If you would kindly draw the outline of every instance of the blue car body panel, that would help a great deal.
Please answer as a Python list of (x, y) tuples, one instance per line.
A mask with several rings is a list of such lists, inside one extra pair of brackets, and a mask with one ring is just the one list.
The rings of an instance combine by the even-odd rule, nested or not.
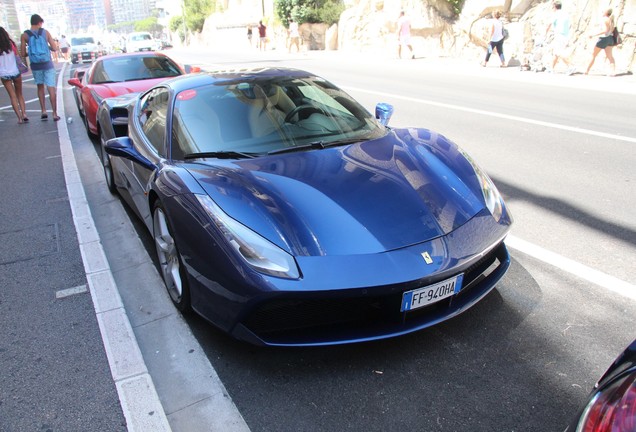
[[(159, 199), (173, 228), (190, 287), (192, 308), (218, 327), (240, 339), (259, 345), (316, 345), (358, 342), (390, 337), (412, 332), (456, 316), (483, 298), (504, 275), (511, 261), (503, 241), (513, 222), (505, 207), (497, 221), (486, 207), (480, 181), (467, 157), (453, 142), (428, 129), (388, 129), (383, 137), (340, 146), (292, 153), (266, 155), (249, 159), (220, 159), (211, 157), (175, 162), (147, 152), (133, 115), (129, 114), (128, 135), (155, 169), (145, 171), (129, 159), (113, 158), (113, 170), (120, 193), (152, 231), (152, 202)], [(258, 272), (244, 262), (216, 228), (195, 196), (206, 194), (227, 214), (293, 256), (301, 276), (297, 279), (287, 279)], [(400, 312), (403, 293), (460, 275), (463, 289), (451, 297), (414, 311)], [(176, 78), (163, 83), (173, 98), (181, 91), (205, 84), (239, 80), (234, 74), (201, 75)], [(100, 123), (121, 119), (123, 108), (133, 113), (137, 98), (103, 101), (99, 114)], [(254, 72), (255, 76), (287, 74), (305, 76), (306, 72), (267, 70)], [(250, 72), (239, 79), (250, 80)], [(143, 180), (132, 184), (132, 178)]]

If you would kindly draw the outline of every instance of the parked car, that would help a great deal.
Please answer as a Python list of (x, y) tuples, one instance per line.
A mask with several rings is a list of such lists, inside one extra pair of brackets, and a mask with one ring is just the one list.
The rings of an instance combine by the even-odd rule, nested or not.
[(70, 36), (71, 52), (71, 62), (74, 64), (88, 62), (93, 62), (103, 54), (103, 51), (101, 47), (96, 41), (94, 37), (86, 35)]
[(636, 431), (636, 339), (618, 357), (596, 384), (589, 396), (587, 401), (565, 432), (631, 432)]
[[(78, 86), (73, 86), (72, 90), (74, 99), (79, 113), (82, 118), (84, 117), (83, 109), (81, 103), (81, 99), (79, 95)], [(84, 75), (89, 68), (87, 67), (76, 67), (72, 72), (72, 78), (78, 80), (80, 83)]]
[(152, 53), (138, 53), (118, 54), (101, 57), (84, 73), (83, 77), (76, 76), (67, 82), (73, 86), (78, 98), (78, 109), (84, 121), (89, 136), (99, 134), (96, 118), (97, 109), (102, 99), (129, 93), (144, 91), (164, 80), (186, 73), (184, 68), (164, 54), (151, 52)]
[(128, 35), (126, 39), (126, 52), (149, 51), (154, 51), (160, 49), (160, 44), (154, 39), (150, 33), (146, 32), (135, 32)]
[(428, 327), (460, 314), (488, 294), (504, 274), (511, 263), (504, 241), (513, 221), (494, 183), (461, 148), (440, 134), (426, 129), (386, 127), (393, 108), (380, 103), (376, 110), (379, 121), (342, 90), (322, 78), (303, 71), (282, 68), (195, 74), (170, 79), (141, 94), (102, 100), (98, 114), (103, 167), (109, 189), (117, 191), (143, 221), (154, 239), (164, 280), (174, 305), (183, 312), (192, 309), (232, 336), (259, 345), (317, 345), (351, 343), (398, 336)]

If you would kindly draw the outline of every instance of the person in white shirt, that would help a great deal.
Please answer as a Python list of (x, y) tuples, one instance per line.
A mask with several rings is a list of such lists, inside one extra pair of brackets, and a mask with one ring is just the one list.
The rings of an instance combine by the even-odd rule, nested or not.
[(570, 27), (570, 20), (568, 15), (562, 9), (562, 5), (560, 1), (556, 1), (553, 3), (554, 15), (553, 20), (551, 21), (546, 30), (546, 37), (551, 30), (553, 32), (552, 49), (553, 58), (552, 69), (553, 71), (560, 59), (568, 68), (567, 75), (571, 75), (576, 71), (570, 64), (568, 57), (568, 51)]
[(65, 35), (62, 35), (58, 43), (62, 56), (66, 62), (67, 60), (68, 62), (68, 53), (70, 46), (70, 44), (67, 39)]
[(397, 23), (398, 47), (398, 58), (402, 58), (401, 54), (402, 52), (402, 46), (406, 46), (409, 50), (411, 59), (414, 59), (413, 48), (411, 44), (411, 26), (410, 19), (406, 17), (404, 11), (401, 11)]
[(504, 35), (503, 31), (503, 24), (500, 19), (502, 15), (500, 11), (495, 11), (493, 14), (493, 18), (491, 21), (490, 42), (489, 43), (485, 59), (482, 63), (482, 66), (486, 66), (494, 50), (496, 49), (500, 59), (501, 63), (501, 67), (506, 67), (506, 65), (503, 50)]
[(289, 53), (291, 53), (292, 46), (296, 45), (296, 51), (299, 52), (300, 50), (299, 44), (300, 40), (299, 27), (297, 22), (290, 18), (289, 23), (289, 28), (288, 32), (290, 40), (289, 43)]
[(18, 119), (19, 124), (25, 123), (29, 120), (26, 115), (26, 106), (22, 91), (22, 81), (21, 74), (16, 61), (17, 49), (15, 42), (10, 37), (6, 30), (0, 26), (0, 80), (9, 95), (12, 107)]

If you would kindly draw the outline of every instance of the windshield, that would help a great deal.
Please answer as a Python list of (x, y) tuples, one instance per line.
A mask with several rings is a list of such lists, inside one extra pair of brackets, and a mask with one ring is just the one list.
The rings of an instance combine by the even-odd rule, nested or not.
[(201, 153), (230, 152), (249, 154), (263, 154), (281, 152), (298, 147), (307, 150), (378, 138), (387, 132), (365, 109), (343, 91), (318, 77), (258, 77), (239, 82), (224, 83), (183, 91), (177, 95), (173, 117), (172, 146), (172, 159), (181, 159)]
[(133, 35), (129, 36), (129, 40), (132, 41), (140, 41), (151, 40), (152, 38), (150, 34), (139, 34), (137, 35)]
[(98, 84), (139, 80), (180, 76), (182, 73), (178, 65), (168, 58), (163, 56), (154, 56), (130, 56), (114, 57), (109, 59), (105, 59), (95, 64), (92, 79), (92, 84)]
[(93, 44), (95, 43), (93, 38), (91, 37), (75, 37), (71, 39), (71, 45), (74, 46), (84, 45), (89, 44)]

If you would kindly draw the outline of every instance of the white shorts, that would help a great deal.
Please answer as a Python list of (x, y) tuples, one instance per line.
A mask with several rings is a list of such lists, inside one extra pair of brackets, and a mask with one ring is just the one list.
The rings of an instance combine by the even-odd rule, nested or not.
[(565, 36), (560, 34), (556, 34), (552, 43), (552, 49), (553, 55), (560, 57), (567, 56), (568, 52), (568, 48), (569, 42), (568, 38)]

